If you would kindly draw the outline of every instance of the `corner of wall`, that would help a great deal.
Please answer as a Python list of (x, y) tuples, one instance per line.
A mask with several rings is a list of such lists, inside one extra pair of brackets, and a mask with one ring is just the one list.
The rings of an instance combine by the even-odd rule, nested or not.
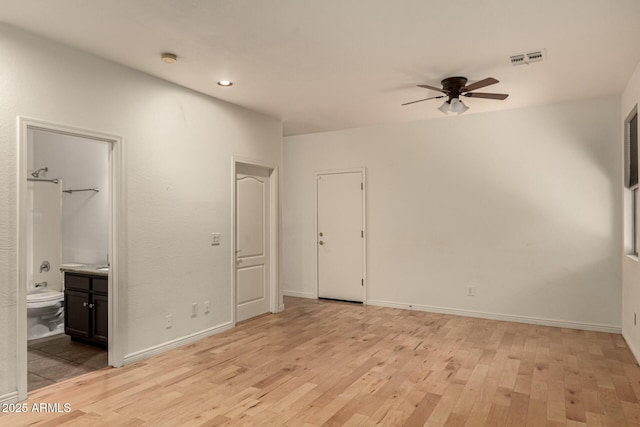
[[(637, 361), (640, 361), (640, 333), (633, 321), (635, 315), (640, 312), (640, 307), (638, 303), (640, 296), (640, 264), (637, 259), (628, 256), (625, 251), (625, 242), (623, 237), (621, 258), (622, 268), (622, 334), (629, 348), (634, 355)], [(640, 62), (629, 80), (621, 96), (621, 109), (620, 126), (623, 127), (626, 119), (630, 113), (640, 102)], [(629, 224), (630, 216), (630, 192), (624, 192), (620, 202), (624, 206), (622, 232), (625, 234), (625, 224)], [(623, 155), (621, 159), (623, 174), (620, 178), (620, 184), (624, 181), (625, 160)], [(619, 145), (624, 146), (625, 133), (623, 131)]]
[(640, 352), (634, 343), (634, 342), (625, 331), (623, 328), (622, 335), (628, 347), (635, 358), (637, 363), (640, 363)]

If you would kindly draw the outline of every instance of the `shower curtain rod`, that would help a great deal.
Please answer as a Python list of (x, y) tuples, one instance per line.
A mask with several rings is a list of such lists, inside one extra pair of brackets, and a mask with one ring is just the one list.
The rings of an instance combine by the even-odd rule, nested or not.
[(43, 182), (47, 182), (56, 184), (60, 183), (58, 179), (49, 179), (31, 178), (27, 178), (27, 181)]

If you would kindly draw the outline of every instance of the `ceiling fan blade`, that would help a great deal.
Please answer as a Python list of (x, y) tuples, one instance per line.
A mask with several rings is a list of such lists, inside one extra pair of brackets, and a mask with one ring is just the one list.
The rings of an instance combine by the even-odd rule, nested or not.
[(411, 104), (428, 100), (441, 98), (445, 97), (443, 94), (442, 96), (438, 96), (422, 99), (401, 104), (403, 106)]
[(441, 88), (433, 87), (435, 86), (425, 85), (416, 85), (419, 87), (433, 90), (438, 91), (443, 93), (448, 94), (449, 92)]
[(498, 100), (502, 100), (506, 99), (509, 95), (508, 94), (488, 93), (480, 93), (473, 92), (469, 93), (464, 93), (463, 96), (467, 97), (482, 98)]
[(461, 92), (467, 92), (475, 90), (484, 87), (495, 84), (500, 82), (496, 79), (491, 77), (489, 77), (461, 88)]

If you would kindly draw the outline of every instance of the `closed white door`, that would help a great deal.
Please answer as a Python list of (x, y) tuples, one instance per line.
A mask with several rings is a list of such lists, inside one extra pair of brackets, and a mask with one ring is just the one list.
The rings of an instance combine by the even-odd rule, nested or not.
[(320, 298), (326, 298), (360, 302), (364, 301), (364, 226), (363, 219), (364, 205), (363, 172), (346, 172), (346, 173), (317, 174), (317, 217), (318, 275), (318, 294)]
[(236, 321), (242, 321), (269, 312), (270, 308), (269, 299), (270, 292), (269, 285), (269, 170), (252, 166), (238, 165), (236, 171), (236, 298), (237, 304)]

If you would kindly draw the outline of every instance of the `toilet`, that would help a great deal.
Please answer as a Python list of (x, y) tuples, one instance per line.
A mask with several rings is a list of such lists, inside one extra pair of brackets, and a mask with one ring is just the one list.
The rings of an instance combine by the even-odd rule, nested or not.
[(27, 339), (29, 340), (46, 337), (64, 332), (64, 311), (63, 306), (64, 296), (63, 292), (55, 291), (39, 291), (27, 294)]

